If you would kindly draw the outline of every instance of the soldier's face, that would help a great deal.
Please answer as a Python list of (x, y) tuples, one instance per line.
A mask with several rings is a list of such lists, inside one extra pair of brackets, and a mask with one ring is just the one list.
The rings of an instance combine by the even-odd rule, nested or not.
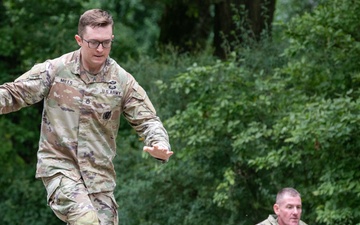
[(115, 37), (112, 33), (112, 27), (113, 26), (109, 25), (105, 27), (94, 27), (87, 26), (83, 36), (82, 37), (78, 36), (75, 37), (78, 43), (81, 47), (81, 54), (83, 66), (87, 69), (92, 70), (96, 70), (101, 68), (108, 56), (112, 47), (104, 48), (103, 44), (99, 44), (95, 49), (94, 47), (94, 43), (99, 42), (106, 42), (110, 41)]
[(275, 213), (278, 217), (278, 221), (279, 225), (298, 225), (301, 217), (302, 209), (302, 205), (300, 196), (298, 196), (294, 197), (289, 195), (285, 195), (283, 199), (277, 204), (274, 205), (274, 211)]

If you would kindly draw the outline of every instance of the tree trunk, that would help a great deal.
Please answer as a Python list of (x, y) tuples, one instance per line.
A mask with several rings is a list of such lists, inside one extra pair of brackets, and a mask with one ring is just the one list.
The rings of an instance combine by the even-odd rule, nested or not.
[[(270, 35), (275, 8), (276, 0), (182, 0), (173, 0), (165, 6), (165, 11), (159, 23), (161, 32), (160, 30), (159, 44), (165, 45), (171, 44), (177, 48), (179, 52), (194, 52), (204, 49), (212, 29), (214, 33), (213, 45), (215, 50), (214, 54), (223, 59), (227, 58), (227, 54), (231, 51), (240, 43), (248, 39), (260, 40), (262, 32), (267, 30)], [(211, 17), (210, 6), (214, 6), (214, 18)]]
[(263, 31), (268, 31), (268, 34), (271, 34), (271, 25), (273, 20), (275, 9), (276, 0), (223, 0), (216, 3), (215, 4), (214, 33), (214, 39), (215, 55), (221, 58), (227, 58), (227, 53), (233, 50), (236, 45), (243, 42), (247, 37), (255, 40), (260, 40)]
[(171, 44), (181, 52), (194, 52), (203, 49), (205, 46), (212, 28), (212, 19), (210, 13), (210, 0), (200, 0), (192, 1), (176, 0), (171, 2), (171, 4), (166, 5), (164, 13), (159, 23), (160, 27), (160, 35), (159, 40), (160, 44), (165, 45)]

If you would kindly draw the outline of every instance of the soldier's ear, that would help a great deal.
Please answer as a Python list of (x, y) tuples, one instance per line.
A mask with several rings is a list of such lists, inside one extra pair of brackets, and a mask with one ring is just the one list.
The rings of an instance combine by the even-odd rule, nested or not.
[(280, 214), (279, 213), (279, 205), (278, 204), (274, 204), (273, 207), (273, 209), (276, 215)]
[(75, 35), (75, 40), (76, 40), (78, 45), (81, 46), (82, 46), (82, 39), (79, 35)]

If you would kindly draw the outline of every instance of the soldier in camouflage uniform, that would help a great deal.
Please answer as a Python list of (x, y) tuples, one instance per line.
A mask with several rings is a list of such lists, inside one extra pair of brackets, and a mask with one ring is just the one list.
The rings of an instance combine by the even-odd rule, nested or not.
[(133, 76), (120, 67), (109, 55), (113, 38), (113, 21), (111, 16), (103, 10), (96, 9), (85, 12), (79, 19), (78, 33), (75, 37), (80, 49), (57, 58), (36, 65), (13, 82), (0, 85), (0, 114), (9, 113), (44, 100), (36, 177), (42, 179), (47, 191), (48, 204), (57, 216), (66, 223), (72, 225), (113, 225), (118, 224), (118, 217), (117, 206), (113, 193), (115, 186), (115, 173), (112, 161), (116, 154), (116, 141), (121, 115), (125, 117), (131, 125), (144, 140), (145, 144), (144, 150), (157, 159), (167, 161), (172, 154), (167, 133), (158, 117), (153, 106), (142, 87), (137, 83)]
[(302, 211), (301, 195), (298, 191), (292, 188), (284, 188), (278, 192), (276, 199), (276, 203), (274, 204), (273, 209), (276, 215), (270, 215), (267, 219), (262, 222), (256, 225), (308, 225), (300, 220)]

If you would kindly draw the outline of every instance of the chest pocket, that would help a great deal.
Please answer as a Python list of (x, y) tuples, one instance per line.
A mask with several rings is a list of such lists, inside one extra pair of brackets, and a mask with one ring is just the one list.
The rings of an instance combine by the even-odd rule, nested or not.
[(123, 93), (119, 86), (115, 84), (107, 83), (96, 83), (98, 84), (93, 83), (91, 88), (85, 92), (89, 93), (85, 97), (90, 105), (95, 114), (94, 116), (101, 122), (106, 122), (112, 120), (117, 121), (120, 117), (122, 109), (122, 105), (121, 105)]
[(59, 77), (55, 77), (51, 88), (48, 95), (48, 106), (54, 108), (60, 107), (63, 111), (78, 111), (81, 101), (83, 94), (83, 85), (79, 81), (75, 79)]

